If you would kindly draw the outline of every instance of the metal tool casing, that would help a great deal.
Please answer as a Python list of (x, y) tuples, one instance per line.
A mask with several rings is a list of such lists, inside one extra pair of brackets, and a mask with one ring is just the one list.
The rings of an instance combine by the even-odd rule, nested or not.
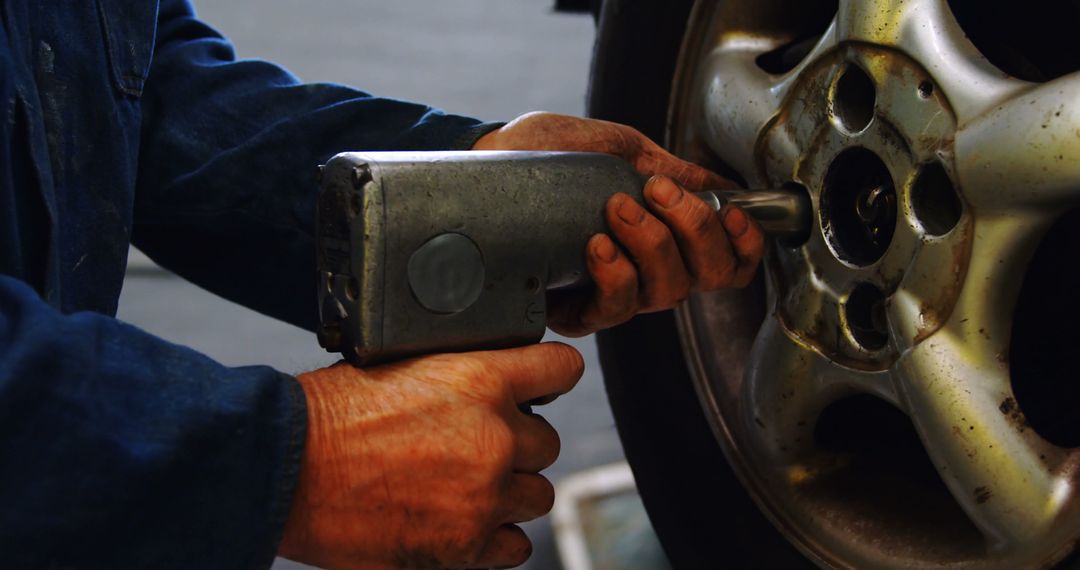
[[(546, 289), (578, 286), (586, 281), (585, 244), (592, 235), (605, 231), (604, 204), (616, 192), (625, 192), (640, 200), (644, 179), (626, 162), (607, 155), (579, 153), (470, 151), (433, 153), (342, 153), (328, 162), (323, 171), (318, 206), (319, 301), (322, 320), (319, 341), (328, 350), (339, 351), (356, 364), (368, 364), (417, 354), (522, 345), (540, 340), (546, 325)], [(421, 302), (416, 291), (425, 287), (418, 274), (445, 281), (448, 288), (470, 288), (479, 276), (470, 268), (433, 265), (416, 252), (439, 236), (465, 236), (443, 241), (475, 244), (482, 261), (478, 295), (454, 297), (448, 305)], [(427, 273), (415, 269), (427, 262)]]

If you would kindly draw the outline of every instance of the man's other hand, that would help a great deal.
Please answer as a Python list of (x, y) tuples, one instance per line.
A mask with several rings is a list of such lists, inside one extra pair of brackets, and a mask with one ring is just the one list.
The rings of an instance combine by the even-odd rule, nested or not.
[(537, 473), (554, 462), (560, 450), (557, 433), (544, 419), (528, 410), (528, 403), (570, 391), (584, 371), (581, 354), (564, 344), (548, 343), (518, 349), (425, 357), (362, 370), (342, 364), (298, 376), (308, 401), (308, 430), (301, 473), (279, 554), (291, 559), (328, 568), (476, 568), (513, 567), (521, 564), (531, 555), (531, 543), (517, 524), (547, 514), (555, 500), (552, 484)]
[(609, 122), (545, 113), (529, 113), (482, 137), (473, 148), (477, 150), (521, 150), (599, 152), (617, 155), (632, 164), (639, 172), (651, 177), (644, 190), (645, 208), (623, 193), (610, 198), (605, 214), (612, 236), (597, 234), (586, 244), (586, 263), (596, 286), (587, 291), (557, 292), (549, 293), (549, 327), (565, 336), (580, 336), (624, 322), (639, 313), (670, 309), (693, 292), (747, 286), (753, 278), (764, 252), (764, 236), (754, 221), (741, 209), (728, 205), (717, 214), (691, 192), (733, 188), (737, 185), (714, 173), (673, 156), (633, 128)]

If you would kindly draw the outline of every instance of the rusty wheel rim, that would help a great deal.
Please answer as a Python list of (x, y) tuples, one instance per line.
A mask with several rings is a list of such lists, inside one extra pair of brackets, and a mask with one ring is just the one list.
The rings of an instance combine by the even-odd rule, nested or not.
[[(823, 566), (891, 568), (938, 567), (1016, 568), (1049, 565), (1069, 553), (1080, 535), (1079, 450), (1055, 446), (1027, 426), (1013, 394), (1008, 358), (1013, 315), (1027, 262), (1062, 209), (1080, 205), (1080, 79), (1078, 72), (1038, 84), (1015, 79), (984, 59), (954, 18), (946, 0), (796, 2), (748, 1), (697, 2), (684, 44), (670, 114), (669, 145), (678, 153), (707, 164), (722, 163), (753, 188), (797, 184), (808, 189), (818, 213), (809, 240), (797, 246), (773, 244), (767, 257), (764, 290), (697, 295), (679, 309), (680, 330), (697, 389), (718, 439), (743, 482), (770, 518), (802, 551)], [(868, 452), (829, 444), (829, 432), (861, 428), (828, 426), (821, 418), (844, 406), (867, 406), (912, 436), (894, 445), (920, 447), (917, 460), (889, 457), (890, 449)], [(784, 65), (769, 62), (783, 49), (800, 51), (797, 61)], [(805, 38), (806, 24), (817, 19), (822, 29)], [(861, 418), (870, 430), (879, 418)]]

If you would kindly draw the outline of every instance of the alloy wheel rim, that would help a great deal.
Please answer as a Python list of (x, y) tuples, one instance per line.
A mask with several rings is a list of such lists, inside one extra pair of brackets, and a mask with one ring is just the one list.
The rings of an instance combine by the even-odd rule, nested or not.
[[(946, 0), (840, 1), (835, 15), (794, 66), (781, 72), (763, 69), (762, 59), (799, 40), (791, 31), (792, 13), (780, 2), (742, 1), (697, 3), (683, 48), (670, 115), (669, 145), (678, 153), (707, 164), (719, 159), (756, 188), (796, 184), (808, 190), (818, 214), (808, 241), (796, 247), (774, 243), (767, 256), (764, 312), (751, 306), (760, 292), (726, 292), (695, 296), (679, 310), (680, 328), (696, 386), (721, 445), (750, 492), (778, 527), (814, 561), (836, 567), (1028, 567), (1051, 563), (1068, 553), (1080, 533), (1079, 450), (1053, 446), (1027, 425), (1013, 393), (1008, 358), (1013, 313), (1028, 260), (1063, 208), (1080, 205), (1080, 74), (1074, 73), (1041, 84), (1013, 79), (982, 57), (955, 20)], [(925, 452), (924, 465), (910, 472), (887, 453), (864, 474), (858, 456), (822, 445), (820, 420), (825, 409), (853, 396), (901, 412)], [(911, 483), (930, 469), (937, 480)]]

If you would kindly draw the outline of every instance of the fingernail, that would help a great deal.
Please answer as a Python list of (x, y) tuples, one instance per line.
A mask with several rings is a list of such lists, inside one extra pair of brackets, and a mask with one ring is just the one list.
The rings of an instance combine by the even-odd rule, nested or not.
[(654, 201), (659, 205), (665, 208), (670, 208), (678, 204), (682, 200), (684, 191), (677, 184), (670, 180), (657, 176), (649, 180), (649, 192)]
[(741, 209), (732, 207), (728, 211), (724, 216), (723, 222), (726, 230), (733, 237), (740, 237), (749, 229), (749, 222), (746, 215)]
[(617, 249), (611, 239), (604, 237), (600, 234), (593, 238), (593, 254), (602, 261), (607, 263), (611, 263), (615, 261), (618, 255)]
[(635, 226), (641, 223), (644, 219), (646, 213), (644, 209), (640, 206), (631, 198), (627, 197), (623, 197), (617, 209), (617, 214), (627, 225)]

